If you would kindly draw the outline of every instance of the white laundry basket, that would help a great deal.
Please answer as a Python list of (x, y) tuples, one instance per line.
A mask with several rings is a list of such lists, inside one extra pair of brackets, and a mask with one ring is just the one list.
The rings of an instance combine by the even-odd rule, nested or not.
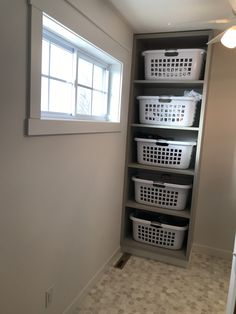
[(132, 177), (135, 187), (135, 201), (142, 204), (177, 210), (181, 210), (185, 209), (189, 191), (193, 185), (188, 185), (168, 183), (156, 181), (148, 180), (135, 177)]
[(196, 142), (192, 142), (172, 141), (151, 139), (141, 138), (137, 138), (133, 139), (137, 142), (137, 159), (138, 163), (157, 166), (173, 168), (188, 169), (191, 159), (193, 148), (196, 144)]
[(188, 228), (187, 222), (184, 223), (174, 219), (167, 220), (163, 222), (159, 217), (153, 215), (132, 213), (130, 216), (133, 226), (133, 237), (136, 241), (153, 245), (174, 250), (181, 249), (184, 239), (185, 233)]
[(138, 96), (137, 98), (139, 101), (139, 117), (140, 123), (145, 124), (166, 125), (179, 126), (181, 127), (192, 126), (194, 122), (197, 101), (195, 97), (161, 96)]
[(179, 49), (175, 50), (153, 50), (145, 51), (141, 54), (145, 57), (145, 79), (148, 80), (197, 80), (200, 78), (204, 57), (206, 52), (202, 49)]

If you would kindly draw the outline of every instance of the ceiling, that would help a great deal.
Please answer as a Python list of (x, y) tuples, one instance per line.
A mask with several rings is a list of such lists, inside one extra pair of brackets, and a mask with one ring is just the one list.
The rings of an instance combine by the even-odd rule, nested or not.
[(234, 18), (233, 22), (236, 24), (236, 18), (233, 13), (230, 4), (228, 0), (104, 0), (111, 3), (114, 8), (118, 11), (133, 29), (136, 33), (156, 32), (160, 31), (161, 32), (182, 30), (205, 29), (219, 29), (223, 30), (232, 24), (232, 18)]

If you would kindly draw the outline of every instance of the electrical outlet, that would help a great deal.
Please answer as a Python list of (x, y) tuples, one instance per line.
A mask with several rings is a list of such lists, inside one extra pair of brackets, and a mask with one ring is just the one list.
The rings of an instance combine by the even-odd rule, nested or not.
[(47, 308), (52, 304), (53, 300), (53, 294), (54, 286), (51, 286), (50, 288), (46, 290), (45, 295), (45, 308)]

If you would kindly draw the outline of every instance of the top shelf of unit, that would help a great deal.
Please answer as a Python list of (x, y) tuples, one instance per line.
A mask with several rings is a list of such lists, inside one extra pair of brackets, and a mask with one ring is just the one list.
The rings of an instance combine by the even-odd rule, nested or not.
[(134, 34), (134, 38), (137, 40), (151, 42), (161, 41), (162, 40), (171, 44), (172, 48), (175, 40), (179, 46), (181, 42), (185, 45), (181, 48), (188, 46), (186, 47), (192, 46), (197, 47), (202, 45), (206, 45), (206, 44), (209, 39), (210, 38), (207, 37), (212, 36), (213, 31), (208, 29), (204, 30), (199, 30), (181, 31), (177, 32), (175, 31), (171, 32), (149, 33), (144, 33)]
[(133, 83), (135, 84), (152, 85), (157, 85), (164, 86), (162, 85), (169, 86), (174, 86), (179, 87), (186, 86), (190, 86), (194, 87), (194, 86), (198, 87), (199, 86), (203, 86), (204, 82), (204, 80), (183, 80), (175, 80), (171, 81), (171, 80), (164, 81), (146, 80), (134, 80)]

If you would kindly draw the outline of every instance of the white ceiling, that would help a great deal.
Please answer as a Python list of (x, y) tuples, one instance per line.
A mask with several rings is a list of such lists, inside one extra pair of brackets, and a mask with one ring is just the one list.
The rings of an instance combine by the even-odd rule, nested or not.
[(120, 13), (133, 29), (134, 31), (139, 33), (146, 32), (151, 32), (181, 30), (206, 29), (226, 29), (230, 24), (220, 23), (222, 24), (216, 23), (216, 19), (233, 19), (236, 25), (236, 19), (233, 14), (232, 9), (228, 0), (104, 0), (111, 3), (114, 8)]

